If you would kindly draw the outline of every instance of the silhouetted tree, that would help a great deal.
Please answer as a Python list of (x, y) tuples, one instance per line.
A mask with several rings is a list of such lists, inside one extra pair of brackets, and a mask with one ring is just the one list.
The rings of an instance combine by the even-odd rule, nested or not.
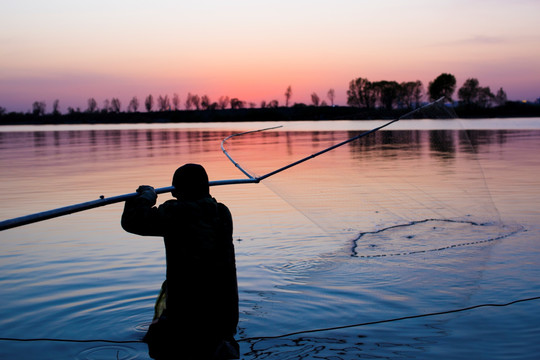
[(458, 91), (458, 97), (460, 100), (461, 104), (466, 105), (471, 105), (477, 102), (478, 95), (480, 88), (478, 79), (472, 78), (468, 78), (465, 82), (462, 87)]
[(490, 89), (490, 87), (481, 87), (479, 90), (477, 101), (477, 105), (484, 108), (487, 107), (491, 107), (493, 101), (495, 96), (493, 94)]
[(172, 99), (173, 106), (175, 111), (178, 111), (180, 108), (180, 99), (178, 94), (176, 93), (174, 93)]
[(387, 109), (390, 110), (393, 108), (398, 99), (398, 97), (401, 91), (400, 86), (397, 82), (393, 81), (379, 81), (373, 83), (373, 87), (380, 103)]
[(284, 95), (285, 95), (286, 102), (285, 106), (287, 107), (289, 106), (289, 102), (292, 95), (292, 90), (291, 86), (288, 86)]
[(497, 92), (494, 97), (494, 102), (499, 106), (505, 105), (507, 101), (507, 95), (503, 89), (502, 86)]
[(194, 106), (192, 100), (192, 95), (189, 91), (186, 97), (186, 100), (184, 105), (186, 110), (192, 110), (193, 106)]
[(364, 90), (369, 82), (367, 79), (361, 78), (356, 78), (358, 79), (351, 80), (349, 84), (349, 88), (347, 91), (347, 97), (348, 95), (347, 104), (355, 107), (361, 107), (365, 106), (364, 101)]
[(491, 106), (491, 104), (495, 97), (491, 92), (490, 87), (480, 87), (479, 82), (476, 78), (470, 78), (465, 81), (462, 87), (458, 91), (458, 95), (461, 104), (468, 106), (475, 105), (481, 107), (487, 107)]
[(88, 107), (87, 108), (86, 112), (91, 113), (97, 112), (98, 110), (97, 101), (93, 98), (89, 98), (87, 102)]
[(121, 103), (119, 99), (117, 98), (113, 98), (111, 99), (110, 110), (115, 113), (119, 113), (121, 110)]
[(55, 116), (60, 115), (59, 106), (59, 101), (57, 98), (55, 101), (54, 99), (53, 106), (53, 110), (52, 114)]
[(280, 105), (279, 104), (278, 100), (271, 100), (271, 101), (267, 103), (266, 107), (269, 108), (276, 108)]
[(201, 98), (201, 108), (204, 110), (209, 110), (211, 103), (211, 101), (208, 95), (203, 95)]
[(376, 102), (377, 98), (377, 90), (369, 80), (362, 78), (356, 78), (358, 79), (351, 80), (349, 84), (349, 88), (347, 91), (348, 101), (347, 99), (347, 104), (351, 106), (364, 107), (369, 109), (375, 107)]
[(232, 109), (241, 109), (245, 107), (245, 102), (240, 100), (237, 98), (232, 98), (230, 101), (231, 110)]
[(4, 115), (6, 112), (6, 108), (2, 107), (0, 107), (0, 116)]
[(41, 116), (45, 114), (46, 107), (46, 103), (43, 101), (35, 101), (32, 106), (32, 113), (37, 116)]
[(334, 106), (335, 92), (336, 91), (332, 88), (328, 90), (327, 97), (329, 99), (331, 107), (332, 106)]
[(137, 97), (135, 95), (130, 101), (128, 105), (128, 112), (137, 112), (137, 111), (139, 107), (139, 101)]
[(191, 102), (196, 109), (196, 110), (200, 110), (200, 97), (197, 95), (195, 94), (193, 95), (187, 94), (191, 96)]
[(218, 107), (223, 110), (224, 109), (226, 109), (229, 104), (230, 101), (228, 96), (221, 96), (218, 101)]
[(320, 102), (320, 99), (318, 95), (315, 92), (311, 94), (311, 100), (313, 105), (315, 106), (319, 106)]
[(160, 112), (161, 111), (169, 111), (171, 108), (170, 102), (168, 95), (162, 96), (161, 94), (158, 98), (157, 103)]
[(442, 97), (444, 97), (447, 102), (452, 102), (452, 96), (455, 91), (456, 85), (456, 81), (455, 76), (451, 74), (443, 73), (437, 77), (434, 81), (430, 82), (428, 86), (428, 90), (429, 96), (431, 101), (434, 101)]
[(151, 112), (153, 108), (154, 102), (153, 96), (150, 94), (146, 97), (145, 102), (145, 107), (147, 112)]
[(413, 96), (416, 108), (420, 107), (424, 93), (424, 88), (422, 83), (420, 80), (416, 80), (416, 85), (414, 89)]
[(267, 106), (267, 104), (265, 100), (262, 100), (260, 106), (260, 108), (266, 108)]
[(423, 94), (423, 87), (422, 82), (418, 80), (419, 81), (404, 82), (400, 84), (401, 92), (399, 96), (399, 101), (401, 104), (403, 106), (410, 109), (421, 106), (420, 105)]

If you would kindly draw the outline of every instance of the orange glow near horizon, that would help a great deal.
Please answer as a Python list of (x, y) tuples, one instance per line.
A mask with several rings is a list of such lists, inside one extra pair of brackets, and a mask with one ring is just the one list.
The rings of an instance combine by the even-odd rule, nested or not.
[(61, 112), (70, 107), (85, 109), (89, 98), (94, 97), (100, 106), (105, 99), (119, 97), (125, 108), (131, 97), (137, 96), (141, 103), (148, 94), (178, 94), (183, 102), (187, 93), (206, 94), (214, 101), (221, 96), (234, 97), (260, 105), (261, 101), (277, 100), (284, 105), (284, 93), (289, 84), (293, 91), (291, 102), (311, 103), (310, 96), (314, 91), (324, 100), (330, 87), (336, 90), (336, 104), (346, 105), (346, 91), (350, 80), (361, 76), (370, 80), (422, 81), (425, 86), (442, 72), (455, 74), (459, 87), (468, 77), (478, 78), (482, 86), (490, 86), (493, 92), (502, 86), (511, 100), (534, 100), (540, 96), (540, 72), (536, 63), (540, 55), (540, 28), (536, 16), (540, 11), (540, 3), (524, 0), (509, 3), (497, 1), (497, 7), (459, 0), (446, 5), (420, 0), (405, 3), (395, 0), (386, 0), (374, 3), (339, 0), (331, 4), (302, 0), (292, 3), (281, 0), (263, 4), (237, 1), (230, 3), (211, 1), (202, 3), (180, 4), (171, 0), (163, 0), (151, 5), (141, 2), (118, 1), (113, 4), (100, 0), (91, 5), (61, 0), (50, 2), (8, 0), (0, 20), (0, 47), (3, 51), (0, 61), (0, 105), (10, 111), (27, 111), (35, 100), (46, 101), (50, 112), (54, 99), (60, 99)]

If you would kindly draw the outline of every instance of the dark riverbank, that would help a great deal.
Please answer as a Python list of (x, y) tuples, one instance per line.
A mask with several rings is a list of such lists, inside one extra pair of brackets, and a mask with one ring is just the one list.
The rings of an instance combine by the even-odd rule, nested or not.
[[(105, 112), (75, 112), (68, 114), (50, 114), (42, 115), (15, 113), (11, 113), (0, 116), (0, 125), (78, 124), (107, 123), (161, 123), (224, 122), (265, 121), (310, 120), (357, 120), (390, 119), (396, 118), (409, 111), (405, 109), (366, 109), (342, 106), (328, 107), (320, 107), (301, 105), (290, 107), (211, 110), (185, 110), (157, 112), (123, 112), (117, 113)], [(498, 118), (521, 117), (540, 117), (540, 104), (509, 102), (503, 106), (488, 108), (458, 106), (454, 109), (459, 118)]]

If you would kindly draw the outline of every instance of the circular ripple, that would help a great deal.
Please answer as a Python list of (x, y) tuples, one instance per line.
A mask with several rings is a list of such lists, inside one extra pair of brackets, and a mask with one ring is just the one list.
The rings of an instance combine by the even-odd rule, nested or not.
[(98, 346), (83, 350), (77, 355), (76, 360), (109, 360), (113, 359), (124, 360), (131, 360), (137, 358), (137, 351), (133, 348), (128, 346), (120, 345), (106, 345), (102, 346)]

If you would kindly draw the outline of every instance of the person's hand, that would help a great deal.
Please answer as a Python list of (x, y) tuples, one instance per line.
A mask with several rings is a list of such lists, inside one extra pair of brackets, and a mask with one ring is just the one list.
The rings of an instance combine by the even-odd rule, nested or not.
[(136, 192), (140, 194), (140, 197), (145, 199), (149, 201), (154, 205), (155, 204), (157, 199), (157, 195), (153, 187), (148, 185), (140, 185), (136, 191)]

